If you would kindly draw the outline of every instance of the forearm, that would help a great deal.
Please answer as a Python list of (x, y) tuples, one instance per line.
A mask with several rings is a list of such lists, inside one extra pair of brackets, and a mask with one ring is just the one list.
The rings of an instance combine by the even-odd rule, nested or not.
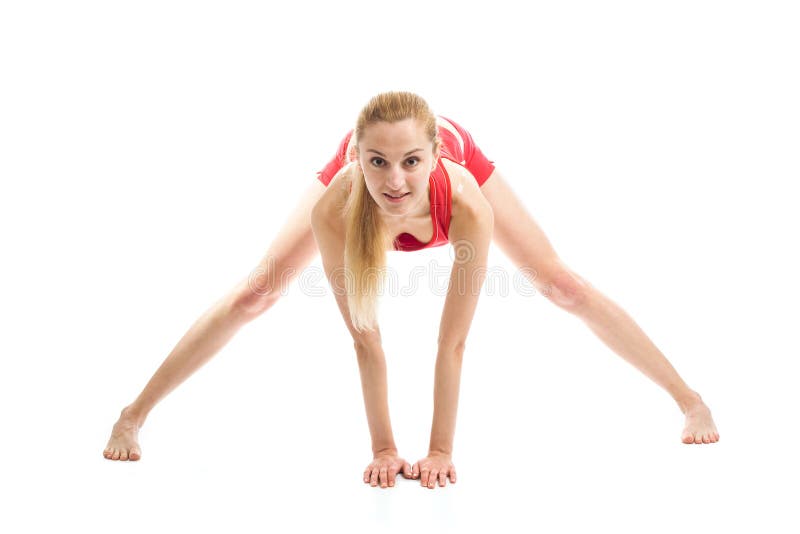
[(436, 359), (434, 390), (434, 410), (430, 442), (429, 447), (429, 452), (441, 452), (452, 455), (458, 402), (462, 361), (463, 352), (459, 349), (440, 349)]
[(360, 347), (356, 349), (366, 413), (372, 442), (372, 449), (374, 454), (383, 451), (392, 450), (397, 451), (392, 431), (388, 403), (388, 388), (385, 356), (381, 347)]

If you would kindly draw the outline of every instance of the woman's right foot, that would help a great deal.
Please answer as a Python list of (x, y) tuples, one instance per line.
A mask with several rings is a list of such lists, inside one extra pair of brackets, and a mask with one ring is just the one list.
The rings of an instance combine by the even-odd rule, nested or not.
[(138, 461), (141, 457), (141, 452), (138, 442), (138, 432), (141, 425), (137, 419), (125, 407), (122, 411), (119, 419), (114, 426), (107, 446), (103, 452), (105, 459), (127, 461), (125, 460)]

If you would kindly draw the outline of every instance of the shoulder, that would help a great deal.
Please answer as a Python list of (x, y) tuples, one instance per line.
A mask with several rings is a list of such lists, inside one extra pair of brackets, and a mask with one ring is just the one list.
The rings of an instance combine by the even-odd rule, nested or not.
[(458, 143), (462, 153), (463, 153), (464, 149), (464, 140), (460, 133), (452, 121), (441, 116), (437, 116), (437, 126), (443, 128), (451, 133), (454, 137)]
[(351, 170), (353, 163), (349, 163), (340, 169), (332, 179), (324, 192), (313, 207), (311, 215), (312, 219), (312, 225), (324, 225), (330, 227), (340, 228), (344, 223), (343, 212), (350, 193), (351, 183)]
[(490, 204), (483, 194), (474, 177), (470, 171), (461, 165), (443, 158), (442, 163), (450, 178), (452, 194), (450, 232), (451, 237), (456, 233), (456, 238), (464, 237), (457, 234), (463, 232), (471, 233), (476, 231), (491, 230), (493, 223), (493, 213)]

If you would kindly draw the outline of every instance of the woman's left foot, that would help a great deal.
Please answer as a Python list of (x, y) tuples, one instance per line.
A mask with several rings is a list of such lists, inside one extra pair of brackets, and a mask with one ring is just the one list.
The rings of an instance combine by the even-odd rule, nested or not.
[(681, 441), (686, 444), (705, 444), (717, 442), (720, 438), (709, 409), (698, 394), (695, 399), (681, 406), (682, 411), (686, 417), (686, 424), (681, 437)]

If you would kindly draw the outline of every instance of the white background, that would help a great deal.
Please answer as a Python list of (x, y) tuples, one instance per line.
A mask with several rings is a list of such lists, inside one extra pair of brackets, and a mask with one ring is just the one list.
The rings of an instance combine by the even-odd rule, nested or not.
[[(531, 2), (524, 12), (512, 2), (338, 2), (4, 2), (0, 8), (0, 158), (2, 243), (2, 413), (0, 530), (20, 533), (76, 527), (86, 531), (293, 531), (311, 528), (455, 530), (473, 526), (513, 531), (671, 531), (707, 528), (797, 532), (798, 489), (797, 366), (797, 182), (800, 177), (800, 20), (791, 1)], [(141, 433), (143, 459), (136, 463), (109, 462), (101, 456), (113, 423), (195, 319), (257, 263), (276, 231), (370, 96), (392, 89), (417, 91), (438, 112), (461, 122), (502, 170), (567, 263), (629, 312), (711, 407), (722, 441), (706, 446), (680, 444), (683, 417), (670, 396), (605, 347), (581, 322), (538, 296), (483, 294), (472, 328), (464, 364), (454, 454), (459, 482), (430, 491), (402, 478), (392, 490), (371, 489), (360, 480), (371, 454), (356, 361), (331, 293), (312, 297), (296, 284), (274, 308), (246, 327), (211, 362), (155, 408)], [(382, 321), (389, 370), (391, 415), (400, 454), (412, 463), (425, 455), (430, 430), (435, 342), (442, 299), (423, 285), (413, 297), (384, 299)], [(390, 261), (401, 276), (415, 266), (449, 262), (448, 246), (415, 254), (392, 253)], [(490, 263), (512, 276), (513, 268), (496, 248)]]

